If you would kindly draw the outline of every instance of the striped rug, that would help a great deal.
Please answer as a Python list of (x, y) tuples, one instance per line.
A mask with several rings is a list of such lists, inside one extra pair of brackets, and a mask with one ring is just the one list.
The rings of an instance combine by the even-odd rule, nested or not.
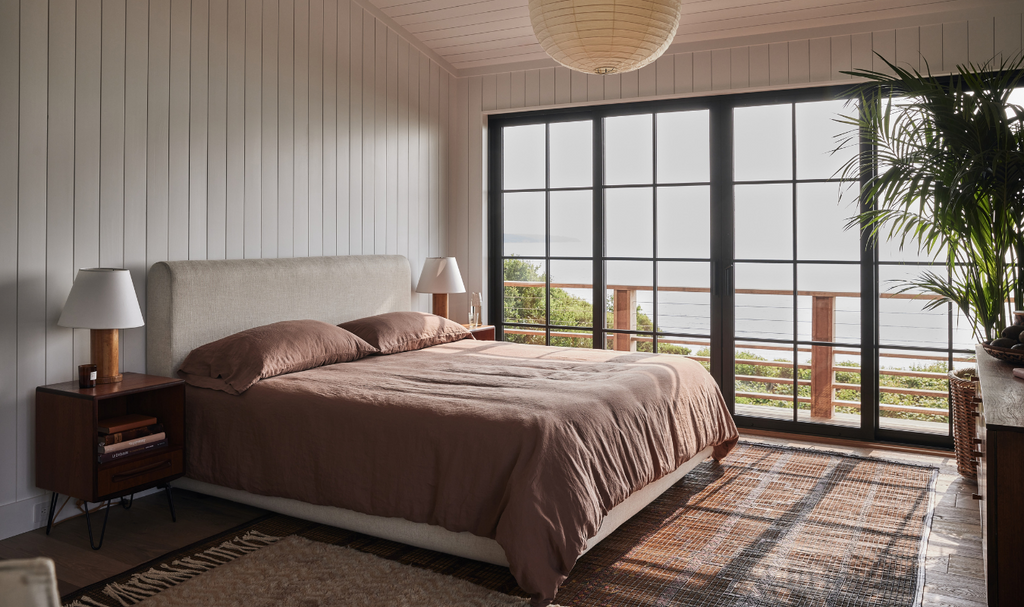
[[(909, 606), (921, 603), (924, 557), (937, 469), (819, 451), (742, 442), (722, 465), (706, 461), (578, 561), (556, 598), (565, 607), (648, 605), (707, 607), (761, 605)], [(475, 604), (486, 605), (524, 604), (506, 599), (526, 597), (507, 569), (282, 516), (273, 514), (64, 597), (66, 606), (125, 607), (179, 585), (194, 584), (224, 564), (244, 573), (247, 559), (291, 536), (311, 543), (288, 541), (291, 556), (279, 556), (271, 549), (262, 560), (274, 558), (273, 570), (287, 577), (289, 568), (308, 568), (315, 558), (293, 546), (342, 546), (389, 561), (390, 565), (450, 577), (448, 582), (409, 582), (430, 588), (474, 586), (483, 592), (478, 598), (457, 599), (432, 590), (434, 599), (389, 600), (388, 604), (429, 605)], [(346, 593), (330, 595), (325, 603), (321, 584), (307, 583), (309, 596), (297, 596), (295, 604), (342, 605), (385, 604), (356, 598), (374, 595), (372, 589), (360, 587), (348, 579)], [(248, 585), (275, 584), (253, 560), (251, 573), (238, 574)], [(252, 605), (252, 601), (238, 595), (234, 603), (218, 600), (217, 604)], [(168, 592), (159, 605), (189, 605), (168, 600), (176, 593)]]

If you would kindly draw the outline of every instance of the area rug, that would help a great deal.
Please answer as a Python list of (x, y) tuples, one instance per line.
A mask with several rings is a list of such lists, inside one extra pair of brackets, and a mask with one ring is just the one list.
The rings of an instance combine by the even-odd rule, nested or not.
[[(646, 605), (683, 606), (828, 605), (920, 605), (924, 559), (937, 469), (875, 459), (743, 442), (722, 464), (706, 461), (578, 561), (559, 593), (558, 603), (568, 607)], [(68, 607), (97, 607), (214, 605), (255, 607), (263, 605), (411, 605), (427, 607), (447, 605), (526, 606), (525, 595), (507, 569), (273, 514), (64, 597)]]

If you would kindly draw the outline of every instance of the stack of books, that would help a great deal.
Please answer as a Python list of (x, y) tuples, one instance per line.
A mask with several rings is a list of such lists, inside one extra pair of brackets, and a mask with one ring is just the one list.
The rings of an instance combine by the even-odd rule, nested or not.
[(163, 447), (168, 444), (163, 426), (155, 417), (139, 414), (131, 414), (99, 420), (98, 439), (98, 463), (104, 463), (131, 456)]

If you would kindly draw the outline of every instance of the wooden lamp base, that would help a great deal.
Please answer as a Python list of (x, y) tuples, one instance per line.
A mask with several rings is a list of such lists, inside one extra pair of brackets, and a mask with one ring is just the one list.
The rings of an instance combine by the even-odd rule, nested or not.
[(433, 296), (433, 302), (432, 306), (433, 314), (449, 319), (449, 295), (446, 293), (435, 293)]
[(105, 384), (122, 382), (123, 376), (119, 371), (119, 329), (92, 329), (90, 333), (91, 353), (92, 362), (97, 365), (97, 384)]

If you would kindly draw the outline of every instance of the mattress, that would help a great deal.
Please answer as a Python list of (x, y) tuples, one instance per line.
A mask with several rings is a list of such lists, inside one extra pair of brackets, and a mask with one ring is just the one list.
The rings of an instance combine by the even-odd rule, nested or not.
[(262, 380), (241, 395), (187, 387), (187, 476), (200, 481), (249, 492), (429, 524), (493, 539), (504, 549), (513, 575), (536, 605), (548, 604), (608, 512), (634, 492), (667, 474), (708, 446), (714, 447), (713, 458), (722, 459), (735, 444), (738, 433), (715, 382), (699, 363), (677, 356), (558, 348), (466, 340), (411, 352), (373, 357)]

